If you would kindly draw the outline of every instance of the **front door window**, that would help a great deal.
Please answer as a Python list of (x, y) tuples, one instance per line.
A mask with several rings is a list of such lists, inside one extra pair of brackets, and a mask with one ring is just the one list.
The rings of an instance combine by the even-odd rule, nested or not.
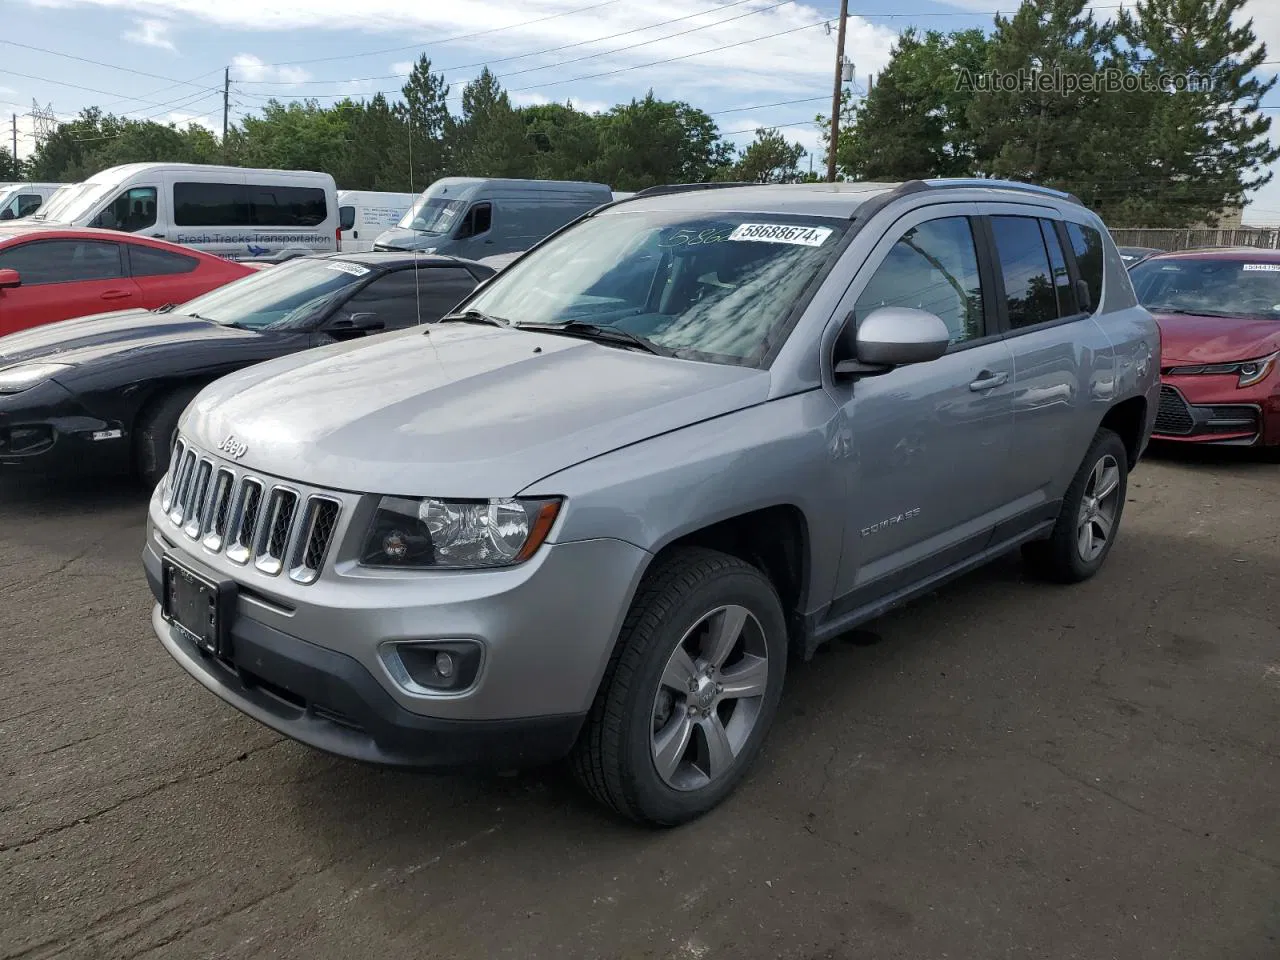
[(118, 230), (125, 232), (136, 232), (155, 225), (157, 217), (157, 189), (153, 187), (135, 187), (122, 192), (106, 207), (99, 214), (89, 226)]

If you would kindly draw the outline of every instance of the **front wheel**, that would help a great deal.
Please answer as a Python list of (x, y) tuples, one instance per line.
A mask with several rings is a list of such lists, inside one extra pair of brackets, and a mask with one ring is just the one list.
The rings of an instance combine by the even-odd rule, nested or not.
[(1080, 582), (1093, 576), (1100, 568), (1115, 542), (1127, 493), (1128, 456), (1126, 448), (1117, 434), (1105, 428), (1098, 431), (1064, 498), (1057, 521), (1048, 540), (1027, 543), (1023, 549), (1024, 557), (1035, 573), (1048, 579), (1064, 583)]
[(670, 826), (687, 821), (711, 809), (733, 790), (757, 755), (777, 710), (786, 668), (787, 644), (783, 609), (771, 583), (757, 568), (735, 557), (705, 549), (690, 549), (671, 554), (646, 576), (628, 614), (614, 654), (571, 762), (577, 777), (597, 799), (632, 819)]

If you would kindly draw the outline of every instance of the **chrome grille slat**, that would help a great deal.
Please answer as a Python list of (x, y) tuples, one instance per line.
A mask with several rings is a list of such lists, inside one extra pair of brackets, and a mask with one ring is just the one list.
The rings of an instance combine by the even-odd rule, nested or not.
[(332, 498), (316, 495), (308, 498), (299, 535), (290, 555), (293, 559), (290, 565), (290, 578), (300, 583), (310, 583), (316, 579), (325, 560), (335, 532), (342, 504)]
[(217, 552), (221, 550), (226, 538), (232, 498), (235, 482), (235, 475), (226, 468), (219, 468), (214, 480), (209, 500), (209, 504), (202, 530), (203, 536), (202, 545), (210, 551)]
[(260, 527), (254, 551), (255, 567), (260, 571), (272, 576), (278, 575), (283, 568), (286, 551), (290, 544), (294, 520), (296, 516), (299, 497), (298, 492), (286, 487), (277, 486), (272, 488), (268, 500), (264, 520)]
[(260, 480), (245, 477), (241, 484), (232, 518), (227, 556), (233, 563), (244, 564), (250, 559), (260, 517), (264, 487)]
[(181, 438), (175, 444), (170, 468), (161, 497), (161, 506), (171, 524), (210, 553), (224, 555), (232, 564), (251, 565), (258, 574), (273, 577), (284, 573), (297, 584), (315, 583), (334, 545), (346, 503), (339, 495), (298, 488), (286, 483), (241, 472), (236, 466), (215, 455), (207, 455)]
[(211, 460), (201, 458), (197, 466), (194, 479), (190, 486), (190, 492), (185, 505), (186, 522), (183, 528), (184, 533), (191, 539), (199, 539), (208, 504), (209, 484), (213, 471), (213, 464)]

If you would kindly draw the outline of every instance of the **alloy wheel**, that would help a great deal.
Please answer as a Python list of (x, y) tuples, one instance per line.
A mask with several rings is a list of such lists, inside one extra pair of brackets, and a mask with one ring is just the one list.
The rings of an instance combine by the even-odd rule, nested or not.
[(1106, 454), (1097, 461), (1085, 485), (1077, 522), (1077, 547), (1081, 560), (1090, 564), (1107, 548), (1113, 533), (1119, 506), (1120, 468), (1116, 458), (1110, 454)]
[(703, 788), (727, 774), (746, 745), (759, 718), (769, 677), (768, 649), (760, 622), (745, 606), (728, 605), (706, 612), (684, 635), (667, 662), (654, 699), (650, 737), (651, 755), (660, 778), (675, 790), (688, 791)]

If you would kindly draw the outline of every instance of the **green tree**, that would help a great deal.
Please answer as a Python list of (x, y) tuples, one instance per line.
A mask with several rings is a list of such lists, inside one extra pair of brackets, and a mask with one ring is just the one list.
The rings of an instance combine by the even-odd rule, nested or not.
[(411, 179), (416, 189), (423, 189), (433, 181), (449, 174), (453, 168), (452, 143), (454, 139), (456, 123), (449, 111), (447, 103), (450, 89), (442, 74), (431, 73), (431, 60), (425, 55), (421, 55), (402, 90), (405, 99), (396, 105), (396, 114), (406, 124), (405, 139), (406, 163), (411, 165)]
[(967, 114), (976, 144), (975, 168), (985, 174), (1080, 191), (1096, 180), (1097, 156), (1115, 152), (1118, 137), (1133, 137), (1134, 131), (1121, 129), (1114, 103), (1109, 105), (1098, 89), (1068, 91), (1064, 85), (1035, 79), (1038, 74), (1046, 78), (1096, 76), (1099, 66), (1115, 57), (1115, 29), (1113, 24), (1099, 24), (1086, 9), (1086, 0), (1025, 0), (1011, 18), (997, 16), (988, 47), (986, 71), (1006, 77), (1025, 76), (1032, 82), (1014, 89), (976, 90)]
[(462, 174), (471, 176), (524, 178), (532, 175), (535, 169), (535, 158), (524, 119), (512, 108), (508, 96), (487, 66), (476, 79), (465, 86), (462, 93), (462, 121), (456, 125), (454, 153), (456, 169)]
[(24, 179), (24, 170), (25, 164), (7, 149), (0, 146), (0, 181), (18, 181)]
[(930, 31), (921, 36), (910, 28), (900, 35), (891, 52), (890, 60), (863, 99), (846, 107), (837, 153), (838, 168), (851, 179), (892, 181), (931, 177), (972, 175), (977, 147), (968, 114), (974, 95), (972, 86), (964, 81), (982, 72), (987, 58), (987, 39), (980, 29), (945, 33)]
[(526, 126), (526, 135), (534, 153), (534, 176), (544, 179), (571, 180), (594, 180), (600, 175), (598, 171), (601, 130), (603, 125), (601, 117), (580, 111), (568, 104), (552, 104), (523, 107), (520, 114)]
[[(1271, 120), (1258, 109), (1262, 98), (1276, 85), (1276, 78), (1260, 79), (1256, 72), (1266, 59), (1266, 47), (1256, 39), (1252, 21), (1241, 16), (1247, 0), (1139, 0), (1131, 10), (1122, 10), (1117, 23), (1135, 61), (1156, 89), (1141, 95), (1142, 137), (1134, 139), (1142, 148), (1134, 151), (1114, 182), (1102, 185), (1100, 200), (1113, 210), (1113, 221), (1155, 227), (1183, 227), (1205, 221), (1213, 222), (1224, 206), (1243, 204), (1245, 193), (1267, 184), (1273, 174), (1264, 168), (1280, 157), (1280, 150), (1267, 139)], [(1186, 89), (1176, 89), (1179, 76), (1187, 79)]]
[(733, 181), (746, 181), (764, 183), (792, 183), (800, 181), (802, 176), (798, 166), (800, 159), (807, 153), (800, 143), (789, 143), (783, 135), (775, 129), (758, 128), (755, 133), (755, 139), (749, 144), (735, 164), (725, 170), (725, 179)]
[(715, 123), (706, 113), (683, 102), (659, 101), (650, 90), (645, 98), (615, 107), (601, 119), (600, 154), (597, 178), (620, 190), (637, 190), (663, 183), (711, 181), (732, 162), (733, 146), (721, 139)]

